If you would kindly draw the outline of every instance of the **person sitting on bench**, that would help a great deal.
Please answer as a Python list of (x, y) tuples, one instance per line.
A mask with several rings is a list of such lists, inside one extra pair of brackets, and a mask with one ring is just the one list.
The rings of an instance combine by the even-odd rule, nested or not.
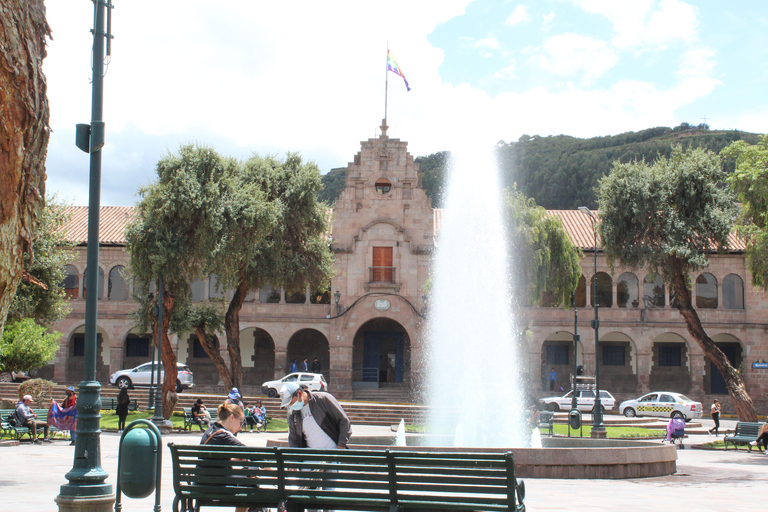
[(758, 432), (758, 437), (756, 440), (749, 443), (752, 446), (757, 446), (760, 450), (762, 442), (762, 448), (768, 455), (768, 423), (763, 423), (760, 428)]
[(38, 444), (41, 442), (37, 437), (37, 428), (42, 426), (44, 430), (44, 437), (43, 442), (50, 443), (49, 434), (49, 426), (47, 421), (41, 421), (36, 419), (37, 415), (31, 410), (30, 406), (33, 400), (31, 395), (24, 395), (24, 396), (17, 406), (15, 413), (20, 425), (28, 428), (32, 433), (33, 443)]

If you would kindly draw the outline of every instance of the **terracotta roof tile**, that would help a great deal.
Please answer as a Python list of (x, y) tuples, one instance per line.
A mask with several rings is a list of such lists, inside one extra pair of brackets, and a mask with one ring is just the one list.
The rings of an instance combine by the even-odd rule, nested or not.
[[(135, 211), (135, 206), (104, 206), (100, 208), (99, 223), (99, 242), (103, 245), (125, 245), (126, 241), (124, 232), (127, 225)], [(87, 243), (88, 235), (88, 206), (71, 206), (66, 209), (67, 214), (71, 215), (71, 221), (66, 228), (67, 239), (79, 245)]]

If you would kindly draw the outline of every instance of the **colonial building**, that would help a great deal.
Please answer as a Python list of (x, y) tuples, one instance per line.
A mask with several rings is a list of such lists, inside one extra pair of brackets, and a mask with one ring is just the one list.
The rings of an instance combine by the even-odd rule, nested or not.
[[(387, 127), (383, 124), (380, 137), (361, 142), (361, 150), (348, 165), (345, 186), (333, 209), (332, 246), (336, 266), (329, 293), (286, 294), (284, 290), (256, 289), (248, 297), (240, 315), (245, 392), (257, 393), (264, 381), (286, 375), (291, 361), (317, 358), (334, 394), (350, 398), (358, 388), (418, 387), (423, 369), (421, 343), (428, 311), (425, 291), (440, 217), (421, 187), (419, 170), (407, 150), (407, 143), (387, 136)], [(608, 267), (602, 251), (597, 252), (598, 301), (600, 312), (600, 385), (620, 399), (659, 389), (682, 392), (705, 402), (713, 395), (726, 396), (723, 380), (688, 333), (668, 288), (650, 272)], [(742, 372), (749, 391), (762, 413), (768, 404), (768, 369), (758, 362), (768, 360), (766, 296), (752, 286), (741, 243), (733, 238), (729, 254), (713, 254), (710, 267), (691, 277), (696, 307), (707, 332)], [(555, 368), (565, 389), (576, 361), (589, 374), (594, 373), (595, 351), (594, 332), (591, 328), (594, 266), (593, 233), (589, 218), (577, 211), (549, 211), (560, 217), (573, 242), (584, 250), (583, 271), (574, 308), (529, 307), (520, 312), (529, 328), (527, 359), (519, 363), (535, 394), (543, 392), (550, 369)], [(131, 299), (131, 282), (126, 277), (127, 255), (123, 230), (133, 212), (133, 207), (102, 207), (100, 217), (99, 302), (97, 376), (105, 384), (110, 373), (148, 361), (151, 356), (150, 336), (136, 330), (131, 316), (137, 306)], [(77, 258), (67, 269), (66, 287), (73, 307), (70, 315), (52, 328), (64, 334), (55, 362), (40, 373), (62, 384), (80, 381), (83, 371), (85, 294), (87, 207), (73, 207), (69, 235), (77, 244)], [(197, 389), (221, 392), (223, 387), (215, 368), (192, 333), (170, 337), (179, 360), (193, 369)], [(216, 275), (193, 283), (193, 301), (218, 300), (227, 295), (216, 288)], [(582, 341), (574, 352), (573, 341), (575, 314)], [(219, 346), (223, 358), (229, 358), (222, 333)], [(457, 283), (457, 300), (461, 300), (461, 283)], [(499, 362), (499, 369), (512, 363)]]

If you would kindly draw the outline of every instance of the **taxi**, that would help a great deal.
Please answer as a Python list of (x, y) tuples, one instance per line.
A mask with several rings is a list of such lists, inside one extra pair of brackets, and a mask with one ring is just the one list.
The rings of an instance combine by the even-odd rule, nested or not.
[(619, 412), (627, 417), (644, 416), (661, 417), (665, 418), (674, 417), (680, 417), (687, 421), (691, 419), (700, 419), (703, 415), (703, 408), (702, 403), (694, 401), (682, 394), (671, 392), (652, 392), (635, 399), (622, 402), (619, 407)]

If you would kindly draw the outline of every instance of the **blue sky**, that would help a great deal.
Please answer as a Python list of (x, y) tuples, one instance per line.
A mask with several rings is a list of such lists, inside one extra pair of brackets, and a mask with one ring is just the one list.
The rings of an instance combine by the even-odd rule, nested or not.
[[(393, 0), (385, 4), (347, 0), (274, 2), (237, 0), (216, 4), (203, 0), (114, 0), (113, 52), (105, 81), (105, 119), (107, 127), (101, 204), (126, 205), (136, 202), (136, 188), (154, 179), (154, 165), (163, 154), (189, 142), (204, 143), (232, 157), (300, 151), (305, 159), (316, 161), (322, 172), (345, 166), (357, 153), (360, 141), (377, 135), (384, 108), (384, 71), (387, 43), (413, 88), (408, 93), (399, 78), (389, 73), (388, 135), (406, 140), (414, 157), (457, 147), (469, 140), (478, 145), (517, 140), (522, 134), (595, 136), (659, 126), (707, 122), (713, 128), (765, 132), (768, 118), (768, 7), (756, 0), (732, 2), (665, 0), (447, 0), (441, 1)], [(47, 15), (54, 34), (43, 66), (48, 82), (52, 132), (47, 165), (49, 191), (74, 204), (87, 204), (88, 157), (74, 147), (74, 124), (90, 120), (91, 2), (47, 2)]]

